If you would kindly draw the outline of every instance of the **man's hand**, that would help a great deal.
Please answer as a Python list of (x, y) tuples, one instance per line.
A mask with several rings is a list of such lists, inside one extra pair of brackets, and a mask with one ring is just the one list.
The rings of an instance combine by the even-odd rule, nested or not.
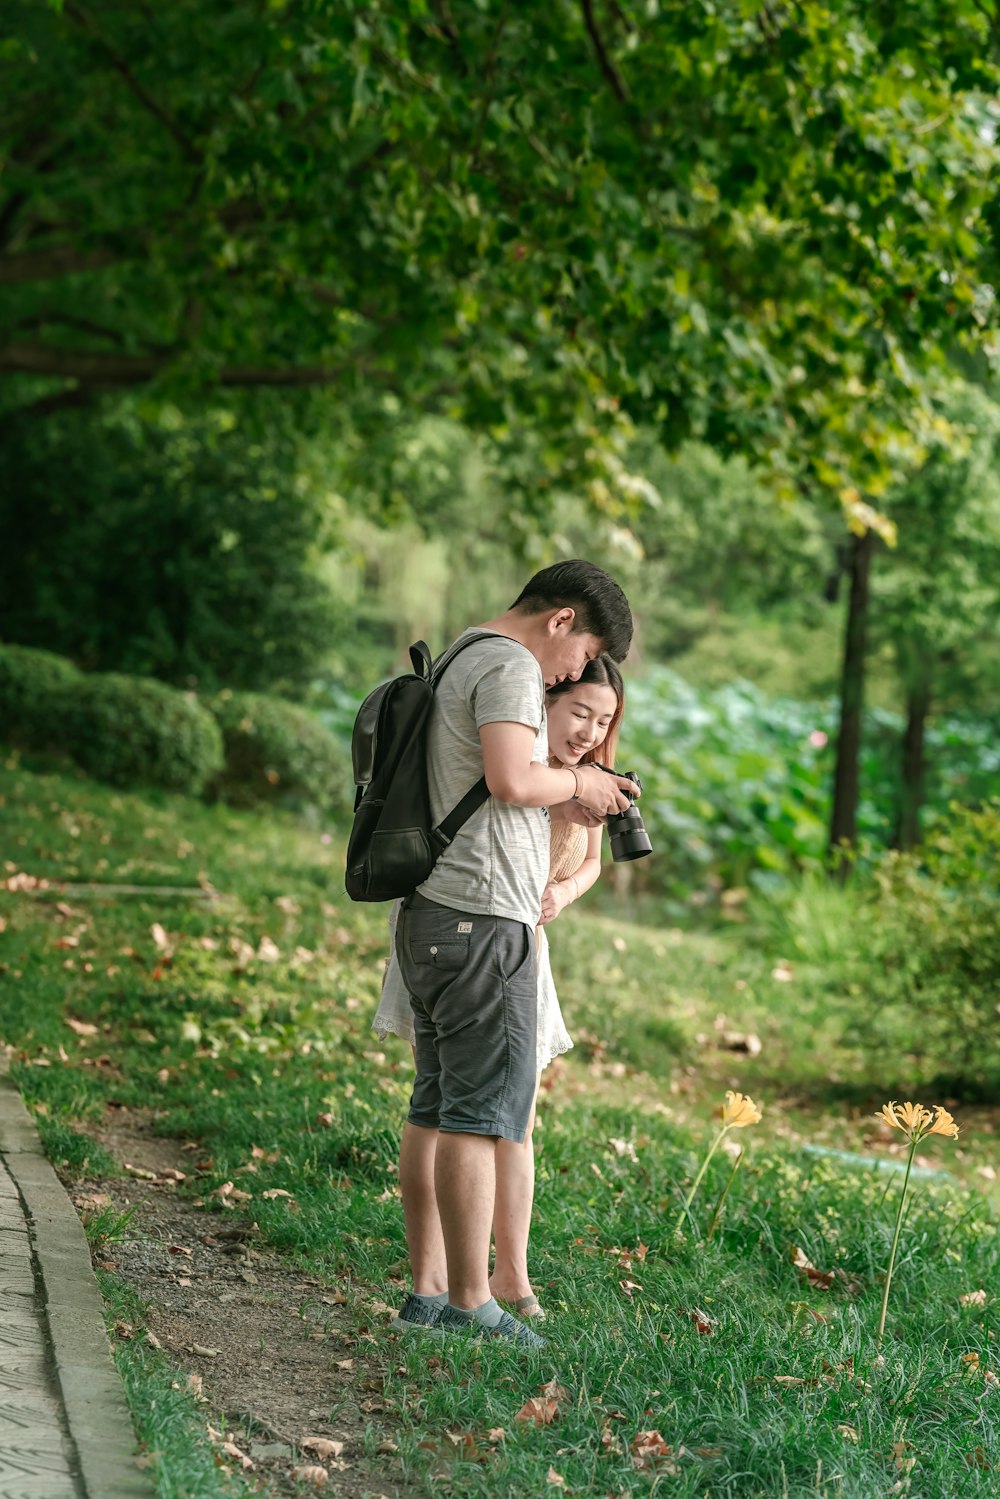
[(640, 794), (635, 783), (623, 777), (608, 773), (593, 765), (577, 766), (578, 792), (574, 802), (603, 820), (608, 816), (628, 809), (634, 796)]
[(572, 901), (572, 894), (565, 888), (565, 884), (560, 882), (550, 882), (545, 888), (542, 899), (539, 925), (547, 924), (554, 920)]

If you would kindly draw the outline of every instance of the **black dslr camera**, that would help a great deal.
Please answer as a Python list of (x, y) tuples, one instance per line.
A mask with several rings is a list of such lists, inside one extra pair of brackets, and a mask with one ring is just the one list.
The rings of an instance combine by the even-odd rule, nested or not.
[[(652, 852), (650, 840), (643, 823), (641, 815), (634, 802), (626, 811), (609, 815), (606, 820), (609, 836), (613, 862), (628, 862), (647, 856)], [(618, 774), (634, 782), (638, 790), (642, 789), (638, 775), (632, 772), (617, 772), (602, 764), (594, 762), (598, 768), (610, 774)]]

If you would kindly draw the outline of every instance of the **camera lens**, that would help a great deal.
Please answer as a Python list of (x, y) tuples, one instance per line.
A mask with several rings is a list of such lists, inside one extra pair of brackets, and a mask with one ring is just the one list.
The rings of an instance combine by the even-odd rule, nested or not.
[(611, 851), (614, 862), (626, 862), (636, 860), (652, 853), (651, 843), (638, 810), (634, 805), (627, 810), (609, 817), (607, 823)]

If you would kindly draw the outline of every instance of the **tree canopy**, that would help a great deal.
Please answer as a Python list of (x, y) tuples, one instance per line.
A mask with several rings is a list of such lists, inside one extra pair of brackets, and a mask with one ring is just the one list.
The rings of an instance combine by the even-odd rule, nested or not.
[(0, 227), (0, 370), (38, 411), (132, 387), (201, 392), (212, 386), (329, 386), (360, 418), (387, 398), (460, 419), (504, 442), (530, 423), (530, 465), (537, 486), (571, 465), (585, 471), (628, 419), (654, 423), (669, 447), (690, 434), (766, 462), (793, 480), (840, 488), (849, 508), (884, 490), (901, 445), (921, 440), (924, 371), (948, 349), (979, 341), (989, 318), (996, 77), (988, 3), (927, 0), (903, 8), (862, 0), (674, 5), (662, 0), (557, 0), (529, 7), (506, 0), (277, 0), (212, 7), (185, 0), (161, 8), (118, 0), (11, 1), (0, 97), (4, 166)]

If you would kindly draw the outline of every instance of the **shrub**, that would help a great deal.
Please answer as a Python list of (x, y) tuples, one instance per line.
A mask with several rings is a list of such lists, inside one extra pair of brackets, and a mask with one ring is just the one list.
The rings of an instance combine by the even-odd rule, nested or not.
[(874, 1041), (900, 1042), (943, 1082), (979, 1091), (994, 1084), (998, 1070), (996, 1059), (997, 1004), (1000, 993), (1000, 896), (996, 875), (1000, 864), (1000, 800), (978, 810), (953, 807), (951, 821), (938, 829), (918, 854), (887, 854), (876, 867), (873, 893), (859, 937), (870, 965), (872, 1006), (864, 1027)]
[(223, 691), (207, 703), (222, 730), (225, 753), (225, 766), (210, 788), (219, 798), (235, 805), (249, 806), (266, 801), (312, 804), (322, 809), (346, 809), (353, 782), (348, 755), (334, 735), (310, 712), (280, 699), (258, 694)]
[(207, 693), (226, 686), (304, 693), (328, 651), (337, 620), (337, 603), (315, 560), (327, 549), (333, 523), (326, 464), (316, 460), (291, 411), (262, 392), (222, 407), (187, 411), (160, 405), (155, 414), (140, 402), (123, 399), (89, 410), (57, 413), (45, 422), (9, 419), (0, 448), (0, 635), (72, 656), (89, 670), (146, 675)]
[(0, 645), (0, 739), (24, 749), (44, 750), (59, 747), (63, 734), (63, 721), (68, 692), (84, 678), (67, 659), (46, 651), (15, 645)]
[(995, 873), (1000, 866), (1000, 804), (997, 800), (977, 810), (955, 806), (918, 852), (886, 852), (873, 863), (870, 873), (842, 890), (813, 879), (773, 896), (770, 907), (759, 905), (753, 914), (769, 950), (795, 962), (798, 1002), (804, 1010), (818, 1001), (825, 1014), (840, 1014), (846, 1036), (879, 1061), (883, 1073), (907, 1078), (906, 1086), (935, 1085), (943, 1091), (987, 1095), (995, 1090), (1000, 1071), (996, 1056), (997, 1001), (1000, 994), (1000, 894)]
[(117, 785), (147, 784), (196, 795), (223, 764), (222, 737), (214, 719), (193, 696), (153, 680), (110, 673), (84, 677), (68, 701), (63, 739), (71, 755), (92, 777)]

